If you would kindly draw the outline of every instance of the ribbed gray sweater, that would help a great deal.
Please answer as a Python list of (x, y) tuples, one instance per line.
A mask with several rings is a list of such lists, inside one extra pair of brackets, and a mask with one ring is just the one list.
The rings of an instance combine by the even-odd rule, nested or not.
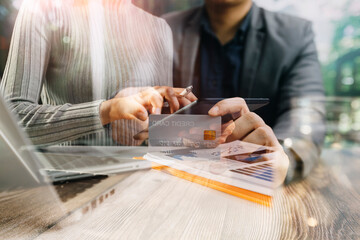
[[(138, 86), (172, 85), (172, 41), (171, 30), (164, 21), (149, 14), (131, 4), (131, 0), (25, 0), (20, 10), (15, 26), (8, 59), (0, 88), (11, 108), (18, 116), (28, 135), (34, 144), (50, 144), (68, 142), (90, 141), (94, 145), (112, 144), (108, 138), (109, 134), (101, 124), (99, 116), (99, 105), (116, 91), (124, 88)], [(112, 137), (118, 139), (121, 144), (139, 144), (131, 137), (144, 127), (136, 120), (121, 120), (116, 122), (116, 128)], [(38, 104), (41, 96), (42, 104)]]

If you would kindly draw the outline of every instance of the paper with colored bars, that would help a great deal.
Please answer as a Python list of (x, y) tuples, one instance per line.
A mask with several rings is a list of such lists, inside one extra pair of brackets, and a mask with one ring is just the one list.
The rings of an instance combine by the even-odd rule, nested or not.
[(210, 149), (165, 147), (157, 148), (152, 148), (152, 152), (147, 153), (144, 158), (155, 163), (153, 168), (165, 171), (179, 177), (246, 199), (265, 205), (270, 206), (272, 196), (274, 192), (274, 171), (273, 169), (276, 153), (272, 148), (244, 142), (240, 141), (235, 141), (230, 143), (222, 144), (215, 148)]

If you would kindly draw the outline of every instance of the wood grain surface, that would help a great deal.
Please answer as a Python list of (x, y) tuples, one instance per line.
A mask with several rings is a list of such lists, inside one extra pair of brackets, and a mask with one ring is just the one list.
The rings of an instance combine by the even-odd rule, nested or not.
[[(85, 197), (85, 193), (94, 189), (91, 187), (67, 201), (68, 206), (78, 203), (77, 208), (69, 215), (47, 230), (38, 235), (36, 239), (360, 239), (360, 199), (359, 190), (360, 168), (358, 150), (326, 150), (323, 155), (323, 159), (313, 171), (305, 180), (282, 187), (277, 190), (273, 199), (273, 207), (267, 207), (208, 188), (173, 176), (156, 170), (148, 170), (135, 172), (123, 180), (115, 179), (119, 182), (116, 186), (106, 188), (94, 198), (94, 191), (90, 197)], [(112, 181), (116, 176), (101, 181), (94, 186), (98, 186), (104, 181)], [(20, 231), (30, 231), (29, 227)]]
[[(77, 209), (82, 209), (86, 204), (90, 204), (96, 197), (105, 192), (124, 178), (130, 174), (123, 174), (104, 179), (90, 179), (62, 185), (56, 185), (53, 189), (46, 186), (42, 186), (35, 189), (23, 189), (7, 192), (0, 192), (0, 239), (32, 239), (53, 226)], [(71, 201), (67, 198), (71, 194)]]

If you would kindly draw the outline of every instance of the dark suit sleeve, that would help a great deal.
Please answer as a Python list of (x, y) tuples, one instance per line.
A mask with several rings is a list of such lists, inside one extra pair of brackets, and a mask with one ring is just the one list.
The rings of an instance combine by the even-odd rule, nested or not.
[(323, 143), (325, 133), (324, 114), (325, 113), (323, 104), (324, 90), (320, 66), (314, 41), (314, 35), (310, 23), (306, 23), (303, 29), (303, 35), (298, 53), (294, 60), (284, 72), (281, 79), (279, 100), (278, 115), (276, 123), (274, 127), (274, 132), (283, 144), (284, 148), (290, 159), (290, 165), (286, 182), (305, 177), (310, 171), (319, 158), (321, 147)]

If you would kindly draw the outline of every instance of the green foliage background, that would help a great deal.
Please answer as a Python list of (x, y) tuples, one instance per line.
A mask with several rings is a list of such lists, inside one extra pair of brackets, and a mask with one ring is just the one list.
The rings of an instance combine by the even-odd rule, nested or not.
[(334, 35), (332, 41), (332, 48), (328, 60), (323, 63), (323, 76), (327, 95), (344, 96), (360, 96), (360, 14), (351, 10), (355, 2), (360, 5), (359, 0), (348, 0), (343, 9), (344, 16), (340, 19), (336, 21), (332, 21), (335, 27)]

